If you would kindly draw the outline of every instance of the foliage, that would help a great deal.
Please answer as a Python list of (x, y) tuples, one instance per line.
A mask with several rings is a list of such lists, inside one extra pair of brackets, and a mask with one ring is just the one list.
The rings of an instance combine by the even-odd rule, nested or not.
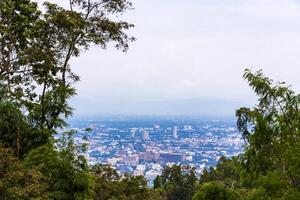
[(192, 196), (195, 190), (196, 185), (197, 183), (197, 179), (195, 173), (195, 169), (193, 168), (186, 168), (182, 170), (181, 166), (173, 165), (172, 167), (168, 167), (168, 166), (164, 169), (161, 176), (156, 177), (156, 178), (154, 182), (154, 188), (162, 188), (166, 191), (167, 199), (170, 200), (186, 200), (191, 199)]
[(0, 102), (0, 144), (4, 147), (13, 149), (16, 156), (19, 157), (24, 155), (24, 153), (28, 152), (33, 145), (39, 141), (38, 137), (32, 133), (34, 132), (27, 123), (26, 120), (20, 110), (11, 103), (7, 102)]
[(13, 103), (20, 108), (22, 108), (23, 113), (31, 126), (40, 130), (40, 134), (45, 135), (49, 138), (55, 133), (56, 128), (61, 128), (67, 125), (64, 119), (72, 114), (72, 109), (68, 104), (68, 99), (77, 93), (72, 85), (79, 80), (79, 76), (73, 73), (71, 69), (70, 62), (73, 57), (78, 57), (82, 51), (87, 51), (91, 45), (95, 45), (105, 49), (109, 43), (114, 43), (116, 48), (126, 51), (128, 48), (128, 42), (135, 40), (124, 32), (134, 26), (127, 22), (121, 21), (115, 16), (123, 13), (132, 7), (131, 3), (126, 0), (70, 0), (70, 8), (68, 9), (59, 6), (48, 2), (44, 3), (43, 13), (36, 3), (29, 0), (2, 0), (0, 4), (0, 87), (2, 98)]
[(200, 177), (200, 183), (210, 182), (211, 181), (215, 181), (222, 182), (226, 187), (234, 189), (239, 187), (239, 181), (240, 177), (239, 170), (239, 165), (238, 160), (237, 158), (227, 159), (225, 157), (221, 157), (216, 167), (217, 168), (210, 167), (209, 171), (205, 169), (202, 173)]
[(165, 199), (162, 193), (158, 191), (154, 190), (148, 189), (144, 178), (140, 176), (135, 177), (130, 175), (126, 175), (122, 177), (113, 169), (109, 166), (105, 165), (96, 165), (92, 167), (91, 172), (95, 182), (94, 189), (94, 199), (101, 200), (109, 200), (113, 199), (124, 200), (138, 200), (142, 199), (149, 200), (161, 200)]
[(37, 170), (41, 172), (47, 179), (49, 186), (49, 196), (53, 199), (83, 199), (89, 196), (91, 181), (89, 174), (87, 163), (83, 155), (85, 148), (81, 146), (75, 145), (72, 137), (72, 133), (65, 133), (55, 144), (55, 146), (47, 145), (42, 146), (36, 149), (31, 151), (27, 156), (24, 161), (24, 165), (28, 168), (32, 168)]
[(290, 183), (289, 187), (298, 188), (300, 177), (299, 165), (300, 161), (299, 157), (300, 153), (300, 113), (299, 111), (300, 95), (296, 95), (290, 88), (283, 83), (279, 83), (274, 85), (272, 80), (263, 76), (262, 72), (260, 71), (254, 74), (247, 70), (246, 69), (244, 77), (248, 80), (249, 84), (255, 91), (259, 98), (259, 104), (254, 109), (242, 108), (237, 111), (238, 123), (238, 127), (248, 144), (244, 154), (244, 164), (247, 172), (250, 172), (247, 178), (250, 178), (250, 182), (256, 182), (252, 181), (260, 176), (267, 176), (270, 172), (278, 174), (277, 176)]
[(14, 156), (14, 152), (10, 149), (4, 148), (0, 148), (0, 199), (7, 200), (16, 200), (41, 199), (39, 200), (45, 199), (49, 199), (48, 195), (47, 190), (49, 186), (44, 176), (38, 171), (34, 169), (30, 168), (25, 168), (19, 160)]
[(237, 200), (241, 198), (235, 192), (230, 189), (225, 188), (222, 184), (214, 182), (208, 182), (210, 183), (206, 183), (201, 186), (199, 191), (193, 196), (192, 200), (233, 200)]
[(300, 131), (300, 113), (299, 111), (300, 95), (293, 92), (290, 87), (281, 82), (277, 83), (263, 75), (262, 71), (253, 73), (246, 68), (244, 76), (259, 98), (258, 103), (254, 108), (241, 108), (236, 112), (238, 129), (242, 134), (245, 140), (246, 144), (244, 153), (235, 158), (229, 159), (221, 158), (216, 168), (211, 168), (209, 171), (205, 170), (200, 179), (201, 184), (216, 182), (220, 183), (227, 189), (232, 189), (246, 199), (295, 199), (299, 198), (300, 184)]
[[(86, 146), (79, 146), (74, 143), (71, 132), (63, 134), (57, 142), (54, 137), (58, 129), (67, 127), (65, 120), (72, 114), (72, 109), (68, 104), (68, 100), (77, 93), (72, 85), (79, 80), (79, 76), (74, 73), (70, 65), (71, 59), (79, 56), (81, 52), (88, 50), (91, 45), (97, 46), (104, 49), (110, 44), (123, 51), (127, 51), (129, 42), (136, 40), (125, 32), (134, 26), (130, 23), (120, 20), (118, 16), (131, 9), (132, 5), (128, 0), (69, 0), (69, 8), (65, 8), (53, 3), (45, 2), (41, 9), (36, 2), (29, 0), (0, 0), (0, 134), (1, 164), (9, 166), (1, 169), (1, 196), (5, 199), (90, 199), (93, 194), (93, 180), (84, 157)], [(2, 151), (7, 149), (10, 149), (6, 159)], [(44, 179), (47, 183), (44, 187)]]

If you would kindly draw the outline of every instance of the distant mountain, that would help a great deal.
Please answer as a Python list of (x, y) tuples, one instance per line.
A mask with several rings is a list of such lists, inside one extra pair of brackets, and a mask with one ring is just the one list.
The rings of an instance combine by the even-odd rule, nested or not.
[(248, 105), (238, 102), (210, 99), (197, 99), (179, 100), (161, 101), (135, 102), (123, 101), (121, 100), (117, 102), (116, 101), (112, 102), (97, 101), (77, 99), (72, 99), (71, 104), (75, 109), (75, 116), (84, 116), (107, 115), (161, 115), (174, 116), (172, 115), (181, 116), (191, 116), (224, 117), (233, 117), (237, 108)]

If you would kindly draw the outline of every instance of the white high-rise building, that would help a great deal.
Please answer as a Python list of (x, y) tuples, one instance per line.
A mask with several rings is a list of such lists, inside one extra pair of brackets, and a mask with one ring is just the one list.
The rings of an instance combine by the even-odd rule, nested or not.
[(143, 140), (149, 140), (150, 139), (149, 135), (149, 131), (144, 130), (143, 133)]
[(173, 128), (173, 138), (177, 139), (178, 137), (178, 130), (176, 126), (174, 127)]
[(131, 130), (131, 137), (134, 138), (136, 137), (136, 130)]

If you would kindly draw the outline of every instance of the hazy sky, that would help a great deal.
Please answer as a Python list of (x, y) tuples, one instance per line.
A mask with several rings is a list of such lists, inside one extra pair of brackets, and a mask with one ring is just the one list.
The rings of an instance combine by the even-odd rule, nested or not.
[(242, 78), (243, 70), (247, 67), (264, 70), (265, 74), (277, 80), (285, 81), (291, 84), (298, 93), (300, 89), (300, 1), (293, 0), (160, 0), (133, 0), (135, 9), (122, 16), (137, 26), (129, 32), (138, 40), (131, 44), (128, 53), (123, 53), (111, 48), (104, 50), (94, 48), (72, 61), (72, 66), (82, 79), (76, 86), (78, 90), (78, 99), (92, 99), (96, 101), (144, 101), (178, 99), (192, 99), (196, 98), (221, 99), (251, 103), (255, 99), (247, 84)]

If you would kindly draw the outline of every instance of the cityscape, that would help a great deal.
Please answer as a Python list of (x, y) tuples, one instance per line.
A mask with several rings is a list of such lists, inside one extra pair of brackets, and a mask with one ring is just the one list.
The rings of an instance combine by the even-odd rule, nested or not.
[(151, 187), (156, 176), (160, 175), (164, 167), (178, 164), (185, 166), (194, 167), (198, 176), (206, 168), (216, 165), (221, 156), (231, 157), (240, 154), (243, 150), (244, 141), (236, 128), (236, 123), (234, 119), (226, 120), (207, 120), (199, 118), (177, 117), (169, 118), (165, 117), (128, 117), (130, 118), (91, 120), (74, 120), (70, 123), (72, 130), (76, 131), (74, 138), (77, 144), (84, 143), (88, 143), (88, 149), (86, 156), (90, 165), (99, 164), (107, 164), (116, 169), (118, 173), (122, 175), (128, 173), (137, 176), (144, 176), (147, 180)]

